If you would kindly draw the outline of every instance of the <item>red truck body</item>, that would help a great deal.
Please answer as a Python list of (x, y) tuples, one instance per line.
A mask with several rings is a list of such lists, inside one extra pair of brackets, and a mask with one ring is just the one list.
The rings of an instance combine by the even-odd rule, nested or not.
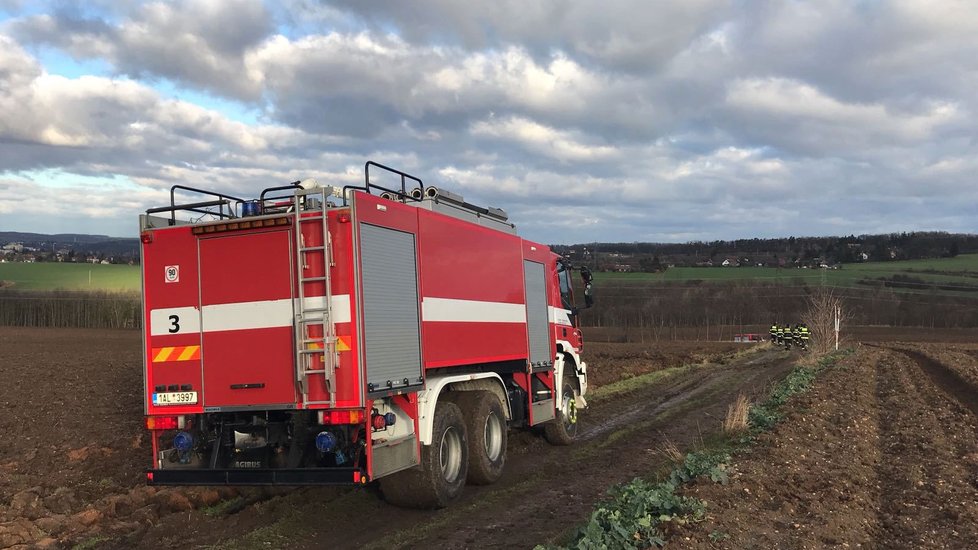
[(521, 239), (498, 212), (474, 207), (447, 192), (425, 199), (426, 188), (374, 195), (369, 180), (363, 189), (344, 189), (341, 206), (331, 204), (337, 191), (330, 188), (297, 189), (283, 201), (261, 200), (261, 215), (240, 216), (233, 210), (213, 221), (184, 224), (175, 218), (181, 204), (154, 210), (170, 212), (169, 219), (146, 214), (141, 222), (147, 426), (153, 435), (153, 459), (146, 477), (155, 484), (303, 484), (360, 483), (423, 467), (424, 448), (440, 437), (433, 419), (466, 392), (482, 392), (498, 403), (509, 426), (532, 426), (549, 422), (569, 425), (571, 410), (583, 405), (587, 367), (580, 359), (581, 333), (574, 325), (569, 280), (560, 258), (546, 246)]

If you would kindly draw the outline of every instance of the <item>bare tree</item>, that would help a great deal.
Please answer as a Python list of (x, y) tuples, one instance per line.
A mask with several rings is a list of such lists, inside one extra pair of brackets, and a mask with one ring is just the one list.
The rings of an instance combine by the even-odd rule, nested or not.
[(817, 287), (808, 298), (808, 309), (802, 316), (802, 321), (808, 326), (810, 334), (809, 348), (814, 354), (819, 355), (830, 352), (834, 347), (835, 339), (835, 324), (838, 316), (840, 324), (845, 323), (848, 317), (847, 311), (843, 306), (843, 300), (834, 293), (832, 289), (827, 287)]

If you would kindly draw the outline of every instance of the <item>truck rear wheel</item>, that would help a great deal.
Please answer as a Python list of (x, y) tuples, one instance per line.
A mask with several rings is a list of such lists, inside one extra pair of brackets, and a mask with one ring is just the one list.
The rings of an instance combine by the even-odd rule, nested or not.
[(468, 482), (477, 485), (487, 485), (496, 481), (501, 477), (505, 463), (507, 448), (507, 427), (502, 405), (496, 395), (487, 391), (463, 391), (453, 400), (461, 409), (464, 417), (468, 436)]
[(576, 439), (578, 430), (576, 400), (573, 386), (568, 378), (564, 377), (562, 381), (562, 398), (555, 415), (555, 419), (545, 424), (544, 429), (545, 436), (550, 444), (562, 446), (570, 445)]
[(468, 458), (468, 448), (465, 422), (459, 407), (453, 403), (443, 400), (436, 405), (431, 445), (422, 446), (421, 459), (419, 466), (393, 474), (380, 480), (381, 489), (385, 498), (389, 503), (401, 506), (419, 508), (443, 508), (460, 495), (464, 487), (467, 474)]

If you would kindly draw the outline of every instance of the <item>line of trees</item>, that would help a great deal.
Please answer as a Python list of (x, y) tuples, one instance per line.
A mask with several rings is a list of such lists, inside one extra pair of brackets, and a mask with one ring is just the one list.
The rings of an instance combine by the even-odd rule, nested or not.
[(57, 291), (43, 292), (2, 290), (0, 294), (0, 325), (13, 326), (70, 328), (140, 328), (142, 316), (140, 294), (136, 292), (80, 291)]
[[(660, 283), (608, 283), (597, 286), (594, 292), (596, 305), (581, 313), (583, 326), (599, 327), (639, 328), (654, 332), (669, 327), (697, 327), (727, 325), (768, 325), (773, 322), (784, 323), (799, 323), (809, 306), (810, 296), (820, 287), (802, 285), (792, 286), (769, 283), (745, 282), (694, 284), (688, 283)], [(844, 303), (849, 316), (849, 323), (859, 325), (909, 326), (952, 328), (978, 327), (978, 298), (932, 294), (900, 292), (886, 287), (873, 287), (865, 289), (835, 289), (836, 296)]]
[(551, 245), (554, 250), (578, 263), (586, 264), (597, 270), (612, 270), (627, 264), (632, 270), (652, 272), (662, 270), (668, 265), (693, 266), (711, 262), (718, 267), (727, 258), (743, 265), (787, 266), (849, 263), (863, 261), (886, 261), (930, 258), (953, 257), (961, 254), (978, 252), (978, 235), (940, 232), (905, 232), (876, 235), (817, 237), (798, 237), (705, 241), (695, 241), (684, 243), (589, 243), (569, 245)]

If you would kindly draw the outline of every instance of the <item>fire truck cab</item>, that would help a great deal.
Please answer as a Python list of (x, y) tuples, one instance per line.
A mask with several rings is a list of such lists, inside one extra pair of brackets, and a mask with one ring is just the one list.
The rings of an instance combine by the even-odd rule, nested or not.
[[(368, 161), (363, 186), (325, 187), (310, 180), (264, 190), (256, 200), (179, 186), (172, 187), (170, 205), (150, 209), (140, 219), (143, 288), (145, 413), (153, 447), (147, 483), (161, 485), (304, 485), (380, 483), (385, 499), (400, 506), (443, 507), (459, 496), (466, 482), (486, 485), (499, 479), (506, 461), (507, 429), (540, 427), (551, 444), (569, 445), (578, 434), (578, 412), (586, 407), (587, 366), (580, 356), (584, 341), (577, 324), (570, 265), (544, 245), (521, 239), (501, 209), (479, 207), (403, 172)], [(401, 184), (384, 188), (371, 181), (370, 169), (385, 171)], [(586, 307), (590, 306), (590, 273), (582, 267)], [(207, 200), (177, 203), (177, 195), (200, 194)]]

